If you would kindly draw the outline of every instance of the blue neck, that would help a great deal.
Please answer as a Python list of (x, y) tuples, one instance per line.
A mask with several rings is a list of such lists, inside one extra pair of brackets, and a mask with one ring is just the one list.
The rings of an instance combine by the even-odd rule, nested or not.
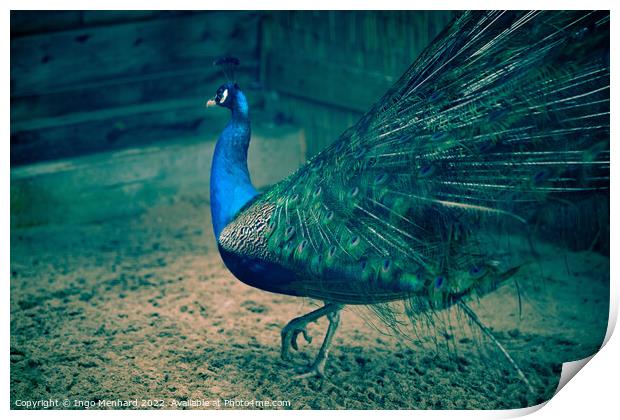
[(258, 194), (251, 183), (247, 165), (247, 153), (250, 140), (250, 130), (249, 109), (246, 98), (241, 91), (237, 90), (232, 107), (232, 117), (220, 135), (216, 145), (211, 168), (210, 187), (210, 200), (213, 228), (217, 240), (221, 232), (243, 206)]

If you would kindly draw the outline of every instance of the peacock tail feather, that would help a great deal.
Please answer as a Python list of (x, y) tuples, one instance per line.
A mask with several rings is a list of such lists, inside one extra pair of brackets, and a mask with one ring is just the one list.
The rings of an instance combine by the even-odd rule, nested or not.
[[(487, 294), (512, 277), (523, 265), (537, 260), (537, 235), (542, 225), (554, 221), (543, 210), (573, 202), (593, 193), (607, 194), (609, 187), (609, 12), (511, 12), (465, 12), (443, 31), (396, 83), (355, 125), (299, 170), (247, 204), (222, 231), (217, 242), (228, 253), (282, 267), (296, 274), (287, 287), (298, 295), (344, 304), (379, 304), (404, 299), (407, 312), (412, 318), (420, 314), (434, 313), (466, 299)], [(390, 311), (380, 312), (389, 323)]]

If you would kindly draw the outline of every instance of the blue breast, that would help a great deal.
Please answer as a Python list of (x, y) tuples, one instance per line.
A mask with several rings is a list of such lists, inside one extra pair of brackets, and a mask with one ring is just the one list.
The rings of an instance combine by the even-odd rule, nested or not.
[(280, 265), (271, 263), (265, 261), (243, 256), (228, 252), (218, 245), (220, 254), (226, 266), (233, 275), (245, 284), (270, 292), (295, 296), (302, 296), (300, 287), (295, 286), (299, 283), (297, 274), (293, 271), (285, 268)]

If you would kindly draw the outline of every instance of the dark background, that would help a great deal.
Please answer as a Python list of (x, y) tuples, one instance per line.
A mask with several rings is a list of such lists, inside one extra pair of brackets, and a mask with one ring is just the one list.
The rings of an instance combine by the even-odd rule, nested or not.
[(197, 141), (214, 140), (226, 117), (225, 113), (205, 112), (204, 103), (224, 80), (219, 70), (212, 66), (213, 59), (226, 54), (236, 55), (242, 61), (236, 78), (249, 97), (255, 122), (292, 123), (304, 129), (305, 157), (315, 154), (355, 121), (385, 92), (456, 13), (447, 11), (341, 12), (250, 12), (203, 11), (199, 12), (149, 11), (11, 11), (11, 166), (165, 141)]

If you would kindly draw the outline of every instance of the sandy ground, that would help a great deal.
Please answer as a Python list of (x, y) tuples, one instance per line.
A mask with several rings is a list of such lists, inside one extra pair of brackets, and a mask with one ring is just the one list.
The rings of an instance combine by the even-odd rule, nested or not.
[[(458, 351), (448, 353), (424, 340), (414, 342), (384, 334), (389, 331), (369, 325), (358, 308), (345, 309), (328, 364), (326, 379), (294, 379), (295, 368), (279, 360), (280, 329), (292, 318), (316, 308), (317, 302), (267, 293), (242, 284), (228, 273), (220, 260), (212, 238), (206, 196), (182, 196), (138, 216), (117, 218), (92, 224), (16, 228), (11, 233), (11, 408), (19, 408), (16, 401), (67, 400), (74, 409), (76, 400), (98, 405), (111, 400), (155, 400), (149, 403), (174, 408), (173, 404), (192, 405), (199, 401), (219, 401), (223, 409), (225, 400), (284, 400), (294, 409), (386, 409), (515, 408), (536, 404), (553, 396), (563, 361), (581, 359), (597, 350), (606, 331), (608, 312), (609, 259), (593, 253), (552, 252), (547, 263), (558, 266), (557, 274), (542, 279), (526, 269), (518, 274), (524, 287), (521, 318), (513, 283), (471, 305), (518, 362), (535, 388), (533, 395), (488, 343), (459, 336), (456, 330), (450, 342), (458, 344)], [(309, 362), (317, 350), (327, 321), (321, 320), (309, 329), (315, 339), (294, 356), (300, 364)]]

